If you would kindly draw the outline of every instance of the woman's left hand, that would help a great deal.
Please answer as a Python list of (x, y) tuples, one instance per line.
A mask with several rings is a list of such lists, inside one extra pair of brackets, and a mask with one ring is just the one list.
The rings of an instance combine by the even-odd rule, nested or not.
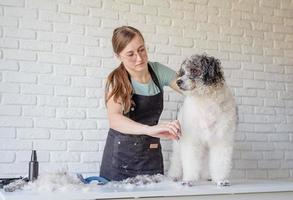
[(170, 139), (177, 140), (181, 137), (181, 128), (180, 124), (178, 120), (174, 120), (174, 121), (162, 123), (154, 126), (150, 126), (148, 132), (147, 130), (148, 134), (147, 135), (154, 137)]

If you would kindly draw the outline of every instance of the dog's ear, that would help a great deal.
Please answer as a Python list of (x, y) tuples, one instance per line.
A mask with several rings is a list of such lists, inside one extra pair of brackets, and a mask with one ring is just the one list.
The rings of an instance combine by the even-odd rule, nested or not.
[(221, 64), (219, 60), (213, 57), (209, 57), (204, 55), (201, 60), (201, 64), (203, 68), (203, 80), (204, 84), (209, 85), (215, 85), (219, 83), (223, 83), (221, 82), (225, 80), (224, 79), (223, 73), (221, 69)]

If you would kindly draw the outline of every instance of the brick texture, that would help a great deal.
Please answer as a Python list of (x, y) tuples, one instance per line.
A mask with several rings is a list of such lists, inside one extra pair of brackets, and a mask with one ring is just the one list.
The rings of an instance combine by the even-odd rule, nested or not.
[[(160, 1), (152, 0), (138, 1), (105, 0), (0, 0), (0, 176), (19, 175), (25, 176), (28, 171), (28, 162), (31, 148), (39, 151), (40, 172), (67, 169), (71, 172), (91, 173), (98, 174), (107, 131), (109, 127), (103, 99), (104, 85), (107, 74), (119, 64), (112, 51), (111, 38), (113, 29), (119, 26), (128, 24), (137, 27), (144, 34), (151, 61), (158, 61), (177, 71), (183, 59), (192, 54), (205, 52), (221, 59), (227, 82), (237, 99), (239, 120), (237, 129), (233, 162), (232, 178), (251, 179), (255, 178), (274, 179), (293, 179), (293, 173), (293, 22), (293, 0), (252, 1), (232, 0), (166, 0)], [(176, 119), (177, 107), (182, 103), (182, 97), (166, 87), (165, 98), (165, 107), (161, 121)], [(170, 141), (162, 140), (164, 159), (167, 170), (172, 149)]]

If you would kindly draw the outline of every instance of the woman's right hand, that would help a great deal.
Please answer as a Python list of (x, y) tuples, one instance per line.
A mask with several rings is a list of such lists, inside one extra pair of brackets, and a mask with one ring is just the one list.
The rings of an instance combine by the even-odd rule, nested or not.
[(168, 139), (179, 140), (181, 136), (181, 128), (180, 124), (178, 120), (173, 120), (175, 121), (161, 123), (157, 125), (151, 126), (148, 127), (149, 130), (147, 132), (149, 136), (155, 137)]

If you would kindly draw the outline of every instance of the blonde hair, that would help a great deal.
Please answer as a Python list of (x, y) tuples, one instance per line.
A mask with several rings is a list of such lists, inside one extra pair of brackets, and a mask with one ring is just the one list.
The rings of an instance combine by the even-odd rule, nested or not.
[[(132, 98), (133, 89), (131, 83), (129, 79), (129, 75), (122, 62), (118, 67), (110, 73), (107, 79), (105, 91), (105, 99), (106, 105), (109, 99), (113, 97), (114, 102), (118, 102), (122, 104), (123, 109), (123, 113), (127, 113), (130, 109), (130, 108), (134, 103), (131, 98)], [(144, 42), (144, 39), (140, 31), (130, 26), (123, 26), (117, 28), (113, 31), (112, 42), (113, 50), (115, 54), (119, 55), (120, 52), (131, 42), (133, 38), (137, 36), (141, 37)]]

